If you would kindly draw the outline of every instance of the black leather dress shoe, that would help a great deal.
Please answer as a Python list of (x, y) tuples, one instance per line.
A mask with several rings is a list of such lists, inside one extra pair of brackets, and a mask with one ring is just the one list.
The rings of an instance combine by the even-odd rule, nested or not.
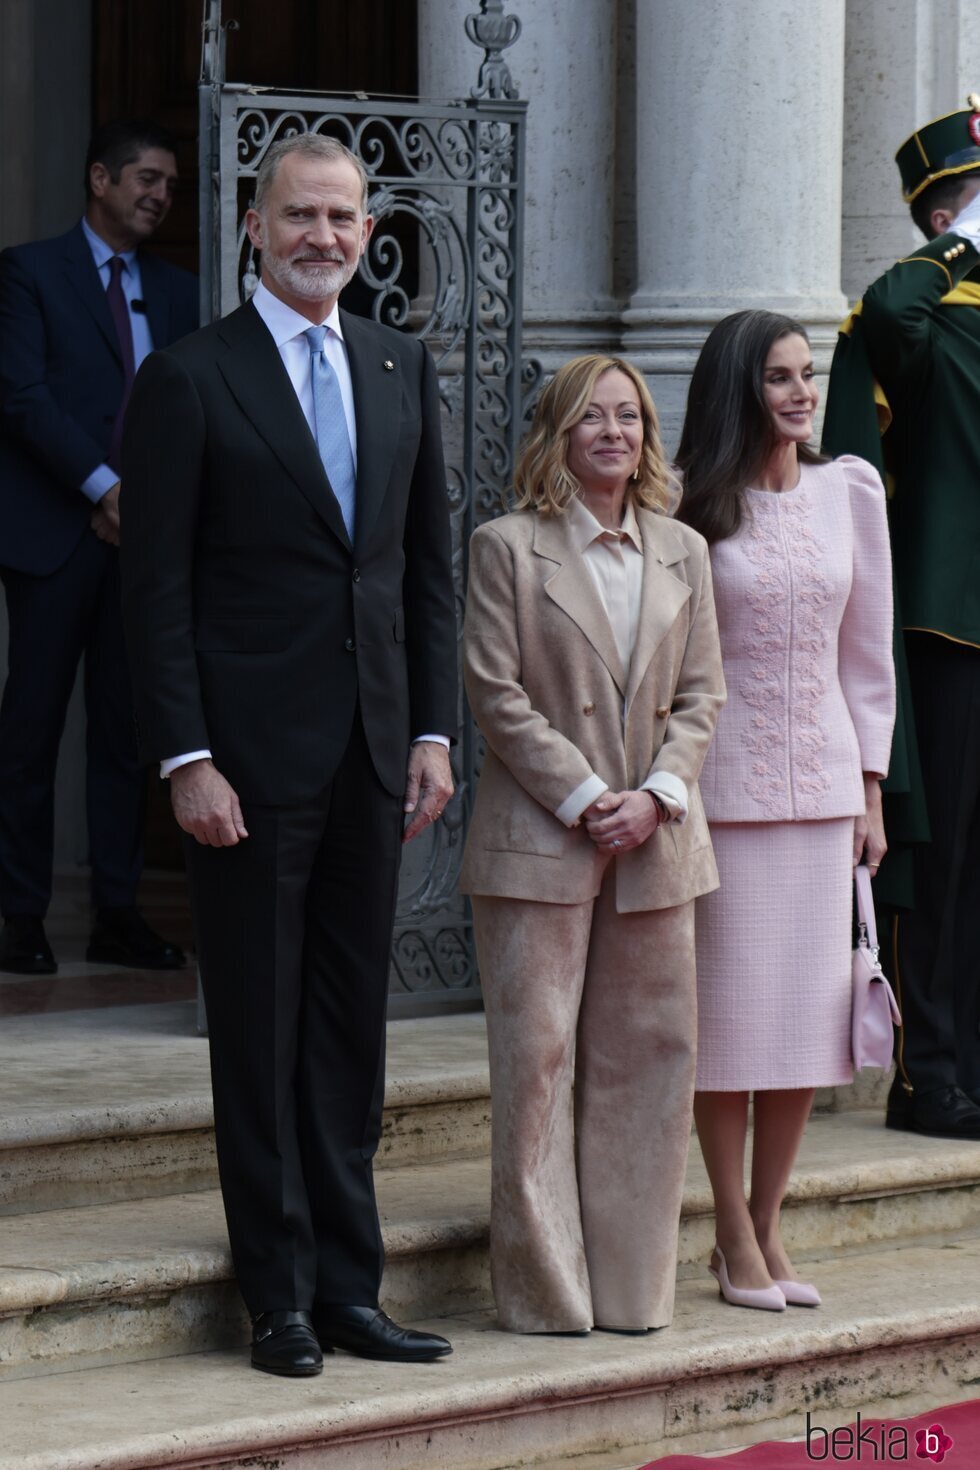
[(314, 1304), (313, 1323), (320, 1345), (325, 1349), (339, 1348), (366, 1358), (389, 1361), (422, 1362), (444, 1357), (452, 1352), (452, 1345), (443, 1337), (400, 1327), (378, 1308), (353, 1306)]
[(305, 1311), (281, 1310), (263, 1313), (252, 1320), (251, 1366), (266, 1372), (291, 1377), (313, 1376), (322, 1372), (323, 1358), (312, 1324), (310, 1313)]
[(57, 965), (46, 937), (42, 919), (33, 915), (7, 915), (0, 937), (0, 970), (10, 973), (31, 975), (52, 974), (57, 971)]
[(950, 1085), (942, 1088), (908, 1094), (897, 1092), (894, 1085), (889, 1095), (886, 1116), (886, 1127), (900, 1131), (908, 1131), (928, 1136), (964, 1140), (980, 1140), (980, 1107), (959, 1087)]
[(135, 907), (99, 908), (85, 956), (88, 962), (118, 964), (136, 968), (163, 970), (179, 969), (185, 965), (186, 957), (182, 950), (164, 939), (154, 931)]

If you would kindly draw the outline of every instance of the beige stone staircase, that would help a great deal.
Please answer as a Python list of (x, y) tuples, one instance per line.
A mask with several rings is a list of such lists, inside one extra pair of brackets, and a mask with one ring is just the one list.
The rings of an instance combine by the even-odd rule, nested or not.
[(367, 1363), (342, 1354), (328, 1358), (322, 1378), (298, 1383), (255, 1373), (247, 1367), (247, 1325), (233, 1284), (214, 1172), (206, 1046), (194, 1033), (194, 1007), (186, 1002), (5, 1018), (0, 1025), (0, 1470), (104, 1470), (156, 1466), (356, 1470), (506, 1470), (521, 1465), (622, 1470), (679, 1450), (712, 1450), (803, 1431), (805, 1410), (826, 1426), (874, 1409), (901, 1415), (980, 1394), (980, 1144), (951, 1144), (888, 1132), (881, 1126), (882, 1079), (866, 1074), (857, 1087), (820, 1095), (784, 1215), (786, 1240), (824, 1292), (825, 1307), (773, 1315), (734, 1309), (721, 1302), (703, 1266), (713, 1237), (710, 1194), (695, 1145), (684, 1203), (676, 1316), (673, 1328), (638, 1340), (597, 1333), (585, 1339), (517, 1338), (494, 1328), (487, 1267), (489, 1103), (482, 1017), (474, 1015), (392, 1023), (387, 1105), (378, 1179), (388, 1258), (384, 1301), (395, 1316), (439, 1323), (456, 1344), (451, 1360), (417, 1367)]

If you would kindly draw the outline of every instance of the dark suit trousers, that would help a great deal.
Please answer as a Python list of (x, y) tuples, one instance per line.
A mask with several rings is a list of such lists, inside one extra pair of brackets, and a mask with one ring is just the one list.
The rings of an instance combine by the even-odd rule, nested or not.
[(87, 531), (65, 564), (50, 576), (37, 577), (1, 568), (9, 619), (9, 669), (0, 710), (0, 912), (45, 915), (51, 895), (54, 816), (54, 792), (58, 750), (79, 662), (85, 656), (84, 683), (87, 720), (86, 791), (93, 901), (97, 907), (133, 905), (141, 870), (146, 775), (137, 762), (134, 723), (121, 620), (118, 552)]
[(390, 948), (396, 898), (402, 827), (402, 801), (386, 792), (376, 777), (357, 714), (345, 756), (321, 799), (301, 808), (242, 807), (249, 837), (232, 849), (213, 849), (188, 838), (186, 844), (209, 1029), (218, 1161), (234, 1262), (242, 1295), (251, 1314), (278, 1309), (309, 1309), (314, 1301), (375, 1306), (384, 1262), (371, 1163), (380, 1137), (383, 1107), (385, 1022)]
[(898, 918), (896, 971), (903, 1022), (895, 1055), (916, 1091), (957, 1083), (971, 1092), (980, 1088), (980, 651), (931, 634), (909, 633), (906, 642), (916, 724), (932, 841), (915, 850), (915, 910)]

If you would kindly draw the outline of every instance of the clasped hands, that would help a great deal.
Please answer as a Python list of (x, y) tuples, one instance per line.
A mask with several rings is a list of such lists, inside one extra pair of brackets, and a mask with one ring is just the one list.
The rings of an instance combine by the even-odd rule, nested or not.
[(640, 847), (661, 823), (660, 808), (649, 790), (632, 790), (615, 793), (607, 790), (582, 815), (588, 834), (602, 853), (615, 855)]
[[(232, 847), (248, 836), (238, 796), (230, 784), (209, 759), (199, 759), (176, 768), (170, 776), (172, 809), (179, 826), (201, 844), (216, 847)], [(403, 834), (402, 842), (408, 842), (439, 817), (453, 793), (454, 786), (448, 751), (439, 743), (420, 741), (411, 746), (406, 783), (404, 810), (410, 818)]]
[(90, 519), (91, 528), (99, 539), (117, 547), (120, 543), (120, 521), (119, 506), (120, 482), (118, 482), (105, 492), (94, 507)]

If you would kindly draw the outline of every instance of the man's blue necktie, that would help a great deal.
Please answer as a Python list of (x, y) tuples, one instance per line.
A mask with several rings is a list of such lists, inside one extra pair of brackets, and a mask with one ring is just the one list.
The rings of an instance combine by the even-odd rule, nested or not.
[(310, 345), (312, 389), (316, 437), (321, 459), (332, 489), (339, 504), (348, 535), (353, 545), (355, 512), (355, 473), (353, 457), (341, 392), (337, 377), (323, 350), (324, 339), (328, 330), (325, 326), (311, 326), (304, 333)]

